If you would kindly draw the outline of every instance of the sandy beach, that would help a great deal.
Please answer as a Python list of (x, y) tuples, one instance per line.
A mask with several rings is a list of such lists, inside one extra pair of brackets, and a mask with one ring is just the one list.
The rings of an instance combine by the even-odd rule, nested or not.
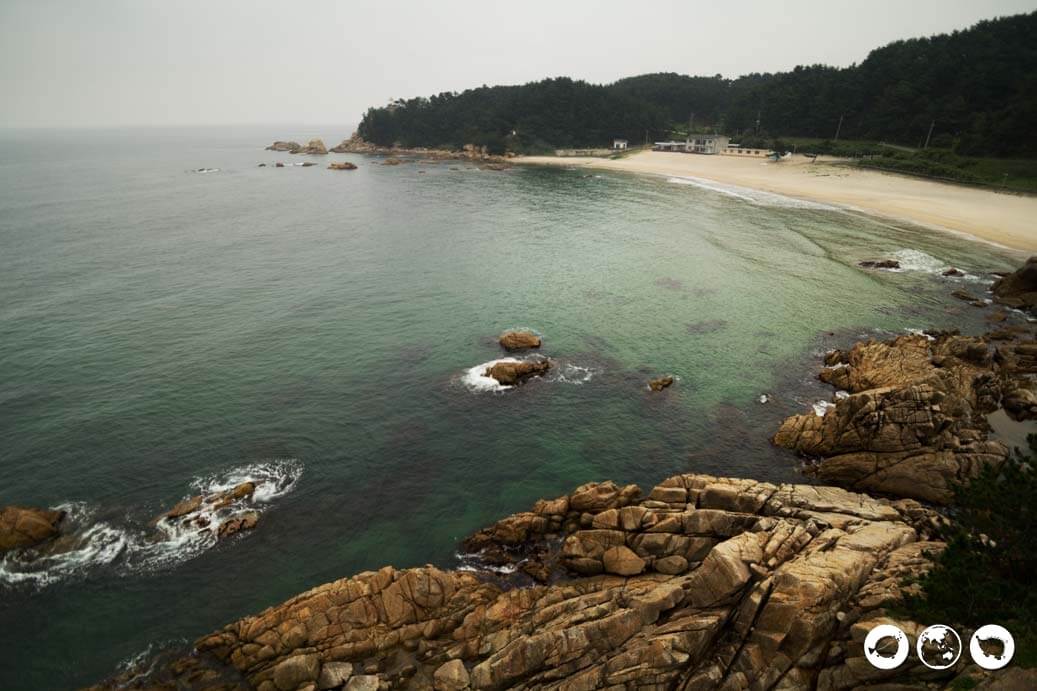
[(806, 200), (836, 205), (887, 218), (964, 234), (1022, 252), (1037, 252), (1037, 197), (998, 192), (855, 168), (830, 160), (811, 161), (802, 155), (779, 163), (759, 159), (658, 152), (640, 152), (620, 159), (536, 157), (521, 157), (513, 160), (519, 163), (587, 167), (659, 175), (696, 178), (769, 192)]

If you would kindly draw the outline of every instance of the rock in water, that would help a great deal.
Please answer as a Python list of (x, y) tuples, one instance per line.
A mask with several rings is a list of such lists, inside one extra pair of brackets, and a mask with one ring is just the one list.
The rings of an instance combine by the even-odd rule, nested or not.
[(358, 169), (356, 165), (350, 162), (333, 162), (329, 164), (328, 169), (333, 170), (353, 170)]
[(959, 277), (964, 275), (964, 272), (954, 267), (950, 267), (942, 273), (942, 276), (949, 277)]
[(13, 506), (7, 506), (0, 510), (0, 553), (12, 549), (37, 545), (57, 535), (59, 531), (59, 525), (65, 515), (65, 511)]
[(267, 149), (265, 150), (293, 153), (298, 153), (302, 148), (299, 143), (292, 141), (276, 141), (271, 145), (265, 148)]
[(323, 155), (328, 153), (328, 152), (322, 140), (318, 138), (309, 141), (306, 146), (293, 153), (306, 154), (312, 154)]
[(896, 260), (885, 259), (883, 260), (866, 260), (859, 262), (859, 266), (863, 268), (884, 269), (899, 269), (901, 264)]
[(501, 334), (499, 338), (499, 343), (505, 350), (514, 351), (527, 349), (538, 348), (542, 345), (542, 338), (529, 330), (509, 330)]
[(507, 386), (514, 386), (532, 377), (541, 376), (550, 369), (550, 361), (545, 358), (543, 359), (509, 362), (505, 361), (498, 362), (485, 370), (484, 376), (492, 378), (502, 385)]
[(666, 388), (667, 388), (673, 384), (675, 380), (671, 374), (663, 377), (656, 378), (649, 381), (649, 388), (653, 391), (661, 391)]
[(1037, 256), (1029, 258), (1021, 268), (995, 282), (992, 288), (994, 297), (997, 302), (1016, 308), (1030, 310), (1037, 306)]
[(382, 165), (388, 166), (392, 166), (399, 165), (404, 161), (394, 157), (390, 157), (383, 160)]

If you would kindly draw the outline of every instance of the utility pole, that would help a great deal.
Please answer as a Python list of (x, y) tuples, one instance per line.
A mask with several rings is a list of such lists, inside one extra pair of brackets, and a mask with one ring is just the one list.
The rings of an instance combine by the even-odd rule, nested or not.
[(929, 144), (932, 132), (935, 125), (935, 119), (931, 123), (928, 133), (925, 140), (924, 149), (927, 149)]
[(843, 123), (844, 115), (845, 114), (841, 114), (838, 124), (834, 139), (837, 143), (841, 131), (841, 127)]
[(761, 112), (762, 111), (758, 110), (755, 126), (755, 136), (759, 137), (759, 135)]
[(693, 132), (693, 124), (695, 112), (691, 112), (689, 119), (688, 132), (690, 136)]

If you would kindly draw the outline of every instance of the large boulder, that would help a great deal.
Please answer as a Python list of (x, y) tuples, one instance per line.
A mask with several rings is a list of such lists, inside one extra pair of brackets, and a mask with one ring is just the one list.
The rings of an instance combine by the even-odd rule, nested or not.
[(347, 162), (333, 162), (328, 165), (328, 169), (333, 170), (353, 170), (358, 169), (356, 165), (350, 162), (346, 161)]
[(1029, 258), (1022, 267), (995, 282), (992, 289), (995, 301), (1016, 308), (1031, 310), (1037, 305), (1037, 256)]
[(531, 331), (525, 330), (508, 330), (501, 334), (498, 340), (500, 345), (506, 350), (513, 351), (538, 348), (542, 345), (542, 341), (541, 337)]
[(522, 383), (530, 378), (545, 375), (550, 368), (550, 361), (546, 358), (533, 360), (513, 361), (499, 361), (487, 368), (484, 372), (484, 376), (492, 378), (505, 386), (512, 386)]
[(650, 390), (657, 392), (669, 387), (674, 383), (675, 379), (672, 375), (666, 375), (660, 377), (651, 379), (648, 384)]
[(64, 511), (26, 507), (8, 506), (0, 510), (0, 553), (13, 549), (37, 545), (58, 535), (60, 524), (65, 515)]

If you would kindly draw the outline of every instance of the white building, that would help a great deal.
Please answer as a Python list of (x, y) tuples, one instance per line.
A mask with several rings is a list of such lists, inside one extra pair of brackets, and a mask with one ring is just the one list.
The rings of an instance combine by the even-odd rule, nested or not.
[(730, 141), (728, 137), (720, 135), (704, 135), (698, 134), (690, 137), (683, 142), (675, 141), (655, 142), (653, 149), (659, 151), (676, 151), (686, 153), (715, 154), (726, 152)]
[(613, 140), (612, 147), (613, 150), (624, 150), (628, 148), (628, 141), (624, 139), (617, 139), (619, 138)]

